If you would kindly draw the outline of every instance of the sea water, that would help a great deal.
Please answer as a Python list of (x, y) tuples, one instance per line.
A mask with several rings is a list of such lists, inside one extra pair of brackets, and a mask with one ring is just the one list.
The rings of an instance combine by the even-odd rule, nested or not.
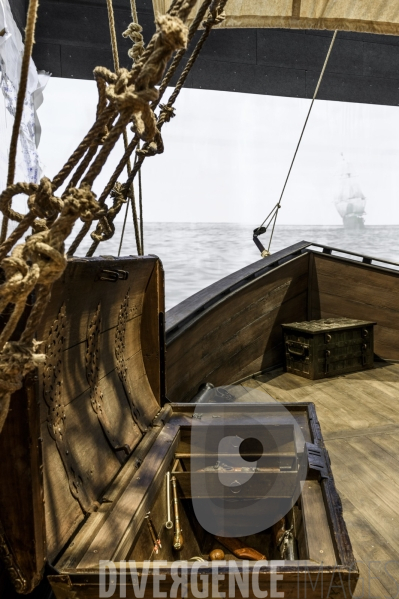
[[(224, 277), (260, 259), (260, 253), (252, 241), (252, 225), (233, 223), (160, 223), (146, 222), (144, 229), (144, 249), (146, 254), (155, 254), (162, 260), (165, 272), (166, 302), (167, 310), (202, 289)], [(399, 263), (399, 226), (366, 226), (363, 230), (353, 231), (345, 229), (341, 226), (276, 226), (271, 246), (272, 253), (304, 240)], [(115, 236), (110, 240), (101, 244), (97, 250), (95, 255), (117, 255), (119, 246), (122, 224), (117, 222)], [(122, 256), (137, 254), (133, 226), (129, 222), (126, 228), (121, 252)], [(91, 242), (90, 237), (85, 239), (76, 254), (81, 256), (85, 254)], [(268, 246), (268, 235), (260, 237), (264, 245)]]

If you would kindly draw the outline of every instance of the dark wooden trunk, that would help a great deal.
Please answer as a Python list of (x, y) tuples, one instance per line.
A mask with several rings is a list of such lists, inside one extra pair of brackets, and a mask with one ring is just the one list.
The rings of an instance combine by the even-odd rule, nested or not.
[(376, 323), (345, 318), (331, 318), (306, 322), (286, 324), (282, 325), (284, 334), (285, 364), (286, 371), (314, 380), (372, 368), (374, 361), (374, 333), (373, 328)]

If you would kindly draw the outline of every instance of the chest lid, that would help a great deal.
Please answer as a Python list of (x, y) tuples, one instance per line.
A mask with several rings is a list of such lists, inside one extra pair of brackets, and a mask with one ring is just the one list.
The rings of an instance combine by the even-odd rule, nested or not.
[(352, 329), (363, 327), (368, 327), (376, 324), (375, 322), (369, 321), (359, 320), (348, 318), (336, 317), (338, 318), (331, 318), (300, 322), (296, 322), (282, 325), (283, 330), (290, 330), (305, 333), (313, 334), (329, 332)]
[(53, 286), (51, 298), (37, 333), (37, 339), (42, 341), (42, 352), (46, 355), (45, 362), (35, 375), (27, 377), (21, 390), (12, 395), (10, 411), (0, 437), (0, 454), (9, 457), (0, 463), (0, 558), (6, 555), (5, 564), (18, 590), (26, 593), (33, 589), (40, 579), (46, 560), (51, 563), (86, 516), (100, 507), (105, 491), (135, 449), (142, 441), (165, 400), (164, 343), (164, 285), (162, 265), (156, 256), (117, 258), (75, 258), (70, 260), (62, 276)]

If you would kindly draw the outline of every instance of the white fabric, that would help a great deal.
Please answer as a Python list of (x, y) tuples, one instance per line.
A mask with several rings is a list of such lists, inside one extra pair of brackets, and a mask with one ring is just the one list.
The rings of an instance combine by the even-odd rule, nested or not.
[[(0, 61), (1, 81), (0, 86), (2, 94), (0, 94), (0, 131), (2, 142), (0, 146), (0, 191), (4, 189), (6, 185), (8, 165), (8, 153), (12, 127), (15, 112), (24, 45), (21, 34), (13, 18), (8, 0), (0, 0), (0, 31), (5, 30), (5, 34), (0, 37)], [(35, 111), (43, 101), (42, 92), (50, 76), (44, 73), (38, 73), (32, 59), (30, 64), (26, 94), (17, 151), (15, 181), (39, 182), (42, 172), (37, 148), (40, 138), (40, 125)]]
[[(321, 29), (356, 31), (399, 35), (399, 0), (228, 0), (225, 11), (226, 19), (219, 27), (235, 27), (240, 28), (251, 27), (260, 28), (264, 27), (277, 28)], [(155, 14), (164, 14), (170, 5), (172, 0), (153, 0)], [(197, 0), (191, 18), (197, 11), (203, 0)]]

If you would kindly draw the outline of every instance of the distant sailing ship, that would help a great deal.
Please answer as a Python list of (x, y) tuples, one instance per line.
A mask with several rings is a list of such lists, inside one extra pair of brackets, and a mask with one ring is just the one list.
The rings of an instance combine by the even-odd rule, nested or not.
[(335, 200), (335, 204), (338, 212), (343, 220), (344, 227), (350, 229), (360, 229), (364, 228), (364, 219), (366, 203), (366, 199), (364, 195), (352, 174), (350, 167), (342, 155), (343, 161), (341, 176), (341, 184), (340, 191)]

